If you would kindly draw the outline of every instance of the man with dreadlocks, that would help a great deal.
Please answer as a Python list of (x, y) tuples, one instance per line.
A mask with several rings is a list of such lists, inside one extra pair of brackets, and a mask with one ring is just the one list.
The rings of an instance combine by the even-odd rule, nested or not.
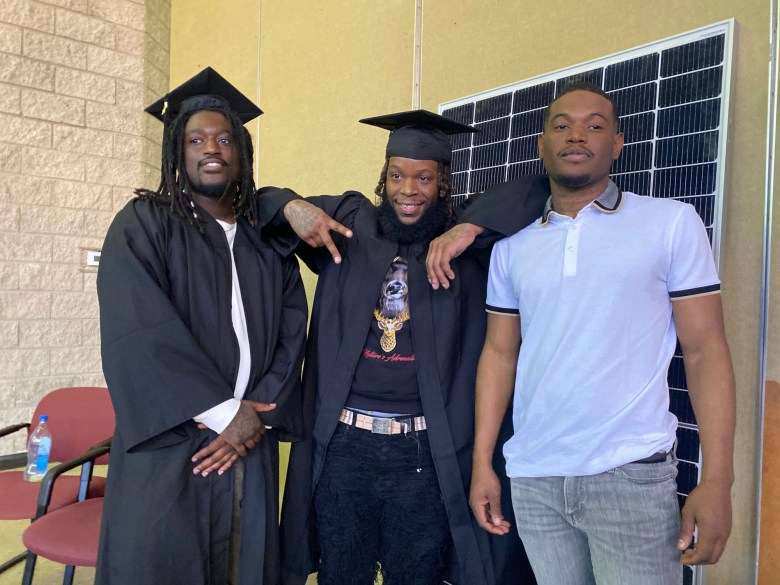
[[(378, 207), (358, 192), (301, 199), (289, 190), (265, 193), (258, 200), (259, 217), (282, 236), (318, 276), (303, 378), (305, 401), (304, 412), (313, 436), (293, 444), (282, 516), (282, 550), (286, 585), (302, 585), (310, 571), (317, 570), (320, 585), (372, 585), (379, 565), (385, 585), (409, 584), (438, 585), (445, 576), (449, 582), (472, 585), (495, 583), (489, 537), (473, 521), (467, 500), (474, 415), (473, 384), (486, 321), (483, 310), (490, 239), (485, 239), (452, 260), (450, 278), (434, 291), (426, 275), (426, 255), (432, 240), (460, 221), (445, 237), (472, 241), (485, 225), (506, 236), (531, 222), (541, 212), (547, 188), (541, 179), (520, 184), (508, 200), (513, 212), (500, 214), (477, 202), (465, 209), (452, 209), (450, 171), (452, 147), (448, 134), (475, 132), (473, 128), (423, 110), (361, 120), (392, 131), (376, 194), (382, 203)], [(315, 565), (311, 556), (318, 547), (321, 564)], [(316, 528), (316, 542), (309, 542), (310, 528)], [(513, 582), (529, 582), (514, 574)]]
[(263, 112), (209, 67), (146, 109), (164, 122), (161, 183), (157, 191), (136, 190), (137, 197), (116, 215), (105, 240), (98, 277), (103, 368), (116, 413), (116, 432), (113, 441), (96, 579), (99, 584), (275, 585), (279, 581), (278, 508), (278, 438), (299, 433), (299, 377), (307, 315), (306, 303), (296, 260), (279, 255), (257, 227), (251, 139), (242, 124)]

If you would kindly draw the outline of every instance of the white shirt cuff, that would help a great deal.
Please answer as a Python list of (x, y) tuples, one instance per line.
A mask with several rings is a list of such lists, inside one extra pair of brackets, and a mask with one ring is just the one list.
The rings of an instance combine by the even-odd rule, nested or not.
[(241, 401), (235, 398), (231, 398), (217, 405), (198, 415), (192, 419), (196, 422), (203, 423), (209, 428), (217, 433), (222, 433), (238, 412)]

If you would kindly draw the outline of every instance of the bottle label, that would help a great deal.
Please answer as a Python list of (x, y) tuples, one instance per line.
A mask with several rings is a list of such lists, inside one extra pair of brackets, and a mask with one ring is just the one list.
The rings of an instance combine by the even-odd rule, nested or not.
[(47, 469), (51, 445), (51, 437), (41, 437), (38, 449), (38, 452), (36, 460), (36, 472), (44, 475)]

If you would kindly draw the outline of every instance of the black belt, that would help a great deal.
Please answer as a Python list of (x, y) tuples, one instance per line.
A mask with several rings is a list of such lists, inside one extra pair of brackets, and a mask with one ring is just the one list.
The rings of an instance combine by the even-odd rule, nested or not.
[(668, 452), (663, 451), (659, 451), (645, 458), (631, 462), (633, 464), (646, 464), (657, 463), (666, 461), (667, 455), (668, 457)]

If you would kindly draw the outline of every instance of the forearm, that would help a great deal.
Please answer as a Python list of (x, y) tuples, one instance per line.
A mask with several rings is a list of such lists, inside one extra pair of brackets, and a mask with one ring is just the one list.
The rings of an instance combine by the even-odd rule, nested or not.
[(302, 199), (303, 198), (290, 189), (285, 188), (267, 187), (263, 187), (258, 190), (256, 203), (257, 202), (259, 225), (264, 226), (266, 225), (278, 227), (287, 221), (281, 211), (289, 202)]
[(516, 369), (516, 356), (503, 354), (490, 347), (486, 344), (479, 361), (476, 385), (476, 425), (473, 457), (474, 467), (492, 466), (492, 460), (500, 427), (512, 396)]
[(702, 481), (717, 481), (732, 484), (734, 479), (733, 468), (733, 451), (735, 420), (735, 382), (729, 350), (724, 339), (709, 344), (703, 349), (683, 351), (690, 398), (699, 428), (700, 441), (703, 456)]
[[(687, 565), (716, 563), (722, 555), (731, 531), (732, 518), (731, 507), (731, 491), (734, 479), (733, 466), (733, 444), (735, 420), (735, 397), (734, 379), (728, 349), (724, 338), (720, 339), (713, 342), (702, 344), (700, 349), (686, 351), (686, 343), (682, 344), (690, 397), (698, 423), (703, 460), (701, 480), (696, 488), (691, 491), (682, 510), (678, 548), (682, 553), (681, 561)], [(694, 531), (698, 529), (698, 540), (694, 543)]]

